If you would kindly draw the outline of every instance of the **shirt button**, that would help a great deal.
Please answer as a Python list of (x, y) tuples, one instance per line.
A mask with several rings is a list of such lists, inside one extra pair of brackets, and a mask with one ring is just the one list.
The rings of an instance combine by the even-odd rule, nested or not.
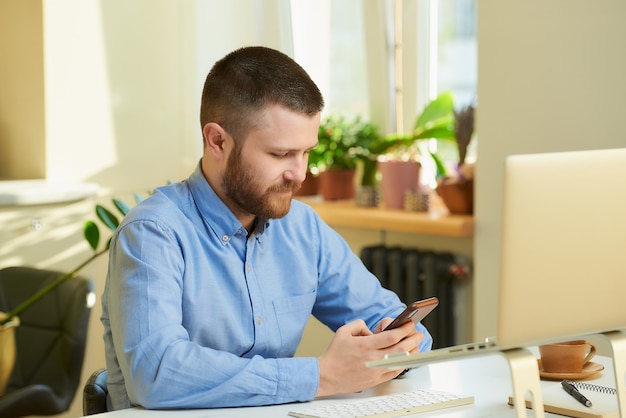
[(263, 317), (259, 316), (257, 318), (257, 323), (258, 325), (262, 325), (262, 318)]
[(229, 240), (229, 236), (225, 234), (226, 235), (223, 235), (221, 239), (222, 239), (223, 242), (227, 242)]

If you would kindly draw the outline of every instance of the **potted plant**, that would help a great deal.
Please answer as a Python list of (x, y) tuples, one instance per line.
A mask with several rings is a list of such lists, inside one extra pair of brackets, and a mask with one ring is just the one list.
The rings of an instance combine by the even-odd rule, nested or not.
[[(389, 208), (402, 208), (405, 194), (407, 189), (414, 191), (418, 188), (419, 174), (421, 167), (419, 160), (424, 150), (418, 146), (419, 141), (434, 138), (449, 141), (454, 139), (454, 101), (451, 92), (443, 92), (426, 105), (422, 113), (418, 115), (412, 133), (396, 133), (388, 135), (371, 144), (369, 149), (363, 158), (367, 158), (371, 162), (364, 165), (364, 178), (376, 178), (376, 171), (381, 172), (381, 190), (385, 204)], [(444, 169), (437, 156), (426, 150), (427, 154), (432, 156), (439, 173)]]
[(474, 164), (469, 164), (466, 162), (467, 150), (472, 138), (474, 131), (474, 122), (475, 106), (471, 104), (461, 108), (454, 112), (455, 126), (455, 137), (458, 154), (458, 161), (452, 173), (444, 169), (438, 180), (437, 191), (444, 203), (451, 213), (462, 214), (469, 214), (473, 213), (474, 180)]
[[(310, 170), (319, 170), (319, 189), (324, 200), (352, 199), (354, 195), (354, 179), (356, 168), (356, 149), (358, 139), (354, 134), (353, 125), (344, 118), (339, 116), (332, 115), (321, 121), (318, 133), (318, 146), (310, 153)], [(311, 160), (315, 165), (311, 167)]]
[(353, 153), (360, 168), (361, 176), (356, 189), (356, 204), (359, 206), (375, 206), (378, 204), (380, 195), (378, 188), (377, 168), (376, 155), (380, 154), (381, 150), (388, 149), (394, 142), (388, 141), (381, 133), (379, 127), (370, 122), (364, 121), (361, 117), (357, 117), (351, 124), (352, 135), (356, 138), (355, 146)]

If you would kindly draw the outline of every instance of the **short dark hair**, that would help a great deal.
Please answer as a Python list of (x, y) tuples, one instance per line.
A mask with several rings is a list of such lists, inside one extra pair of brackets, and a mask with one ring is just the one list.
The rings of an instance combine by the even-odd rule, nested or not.
[(276, 104), (296, 112), (312, 116), (320, 112), (324, 106), (324, 101), (321, 93), (304, 69), (286, 54), (270, 48), (258, 46), (239, 48), (215, 63), (206, 78), (202, 94), (200, 114), (201, 127), (210, 122), (218, 123), (235, 138), (243, 139), (254, 125), (258, 113), (268, 105)]

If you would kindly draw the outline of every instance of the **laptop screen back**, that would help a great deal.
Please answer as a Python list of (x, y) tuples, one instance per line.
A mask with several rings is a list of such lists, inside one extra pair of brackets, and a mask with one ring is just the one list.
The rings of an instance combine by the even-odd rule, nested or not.
[(626, 149), (612, 149), (509, 156), (506, 161), (502, 233), (500, 293), (497, 338), (500, 347), (521, 347), (549, 341), (558, 341), (577, 336), (626, 328)]

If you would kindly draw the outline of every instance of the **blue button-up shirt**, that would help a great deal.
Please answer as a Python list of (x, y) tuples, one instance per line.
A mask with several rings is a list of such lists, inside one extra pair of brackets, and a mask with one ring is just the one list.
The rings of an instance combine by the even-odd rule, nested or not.
[[(293, 358), (308, 319), (311, 314), (333, 330), (353, 320), (363, 319), (372, 331), (382, 318), (396, 316), (405, 307), (395, 294), (383, 288), (339, 235), (319, 218), (310, 207), (298, 201), (293, 201), (288, 216), (260, 222), (250, 236), (209, 185), (198, 167), (188, 180), (156, 189), (156, 193), (136, 206), (123, 220), (111, 244), (108, 276), (103, 296), (103, 322), (110, 400), (114, 409), (138, 405), (150, 408), (202, 408), (272, 404), (314, 399), (318, 387), (319, 373), (317, 358)], [(429, 350), (433, 340), (422, 325), (417, 326), (425, 335), (419, 351)]]

